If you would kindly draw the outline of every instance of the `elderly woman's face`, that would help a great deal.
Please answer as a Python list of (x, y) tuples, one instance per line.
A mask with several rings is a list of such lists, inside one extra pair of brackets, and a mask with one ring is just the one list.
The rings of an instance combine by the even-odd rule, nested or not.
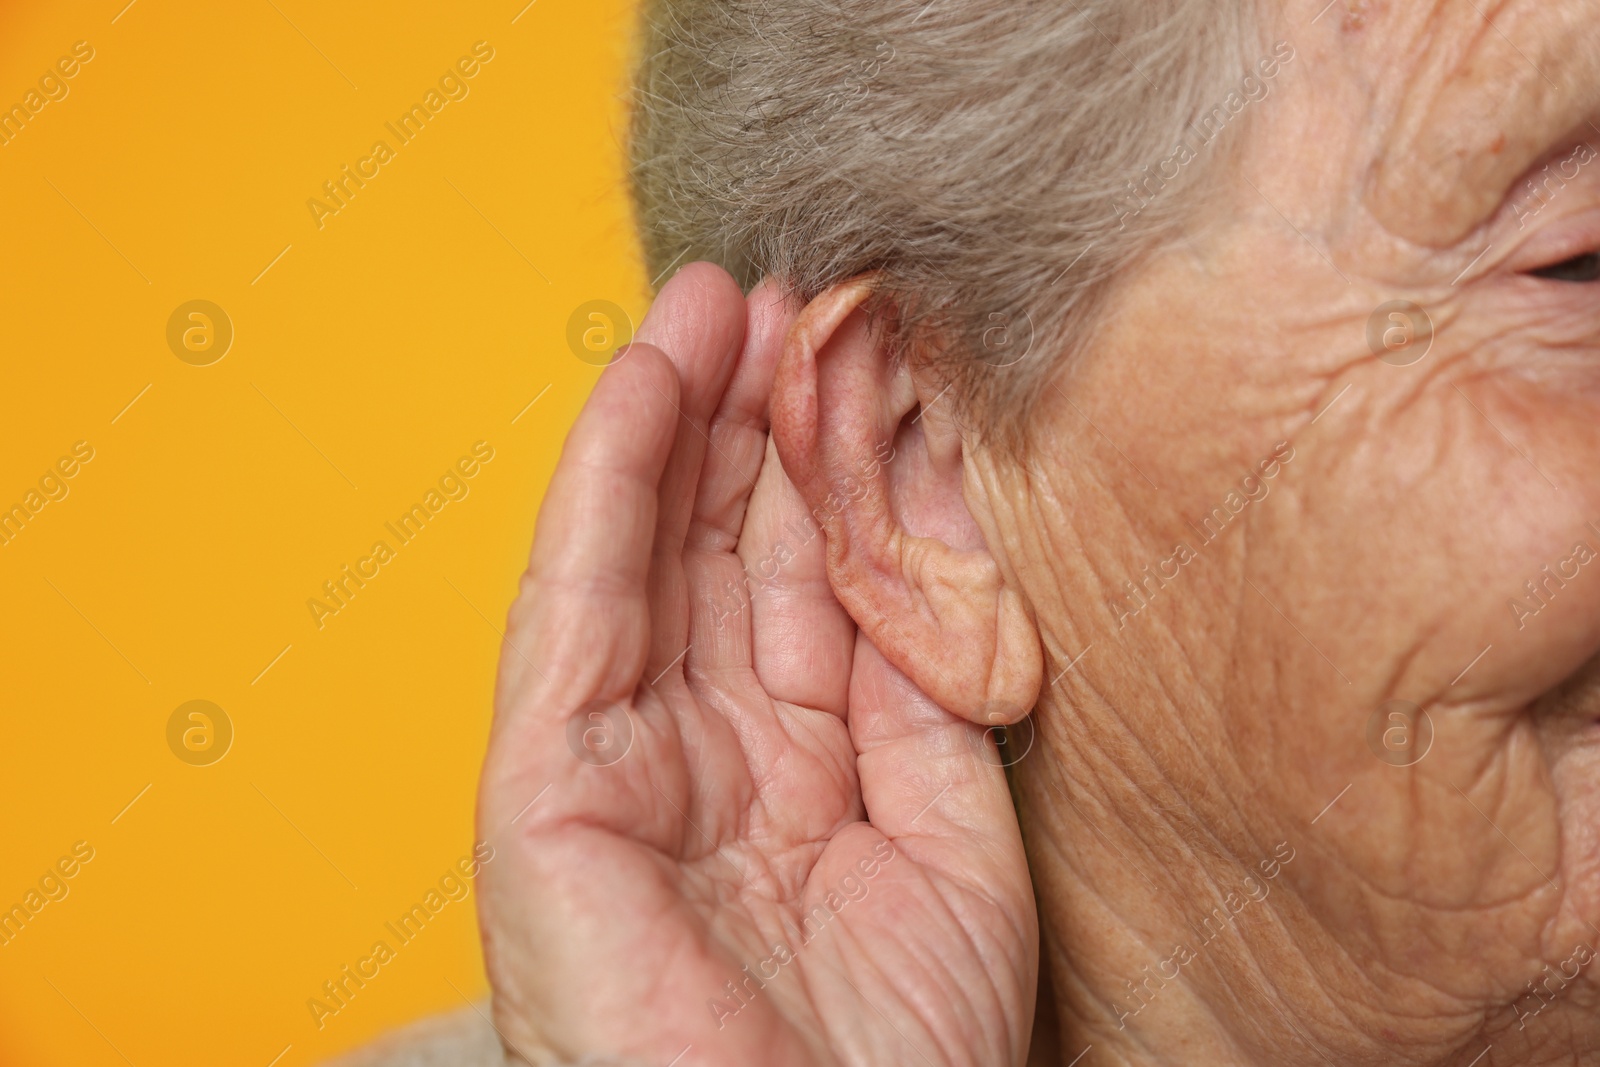
[[(1589, 4), (1494, 5), (1491, 27), (1471, 4), (1351, 21), (1259, 106), (1249, 148), (1222, 178), (1232, 199), (1119, 292), (1102, 342), (1062, 383), (1068, 397), (1045, 417), (1033, 469), (1064, 503), (1002, 524), (1009, 557), (1038, 607), (1047, 645), (1072, 667), (1045, 696), (1064, 710), (1041, 721), (1051, 759), (1025, 763), (1025, 807), (1066, 817), (1137, 794), (1154, 810), (1127, 859), (1156, 901), (1193, 930), (1206, 908), (1162, 878), (1178, 845), (1204, 854), (1177, 865), (1196, 877), (1269, 858), (1280, 841), (1296, 854), (1278, 876), (1295, 897), (1241, 942), (1278, 977), (1322, 985), (1355, 1040), (1400, 1034), (1423, 1050), (1447, 1050), (1481, 1029), (1487, 1040), (1566, 1041), (1572, 1024), (1593, 1027), (1592, 959), (1600, 945), (1600, 670), (1588, 669), (1600, 646), (1600, 336), (1600, 131), (1590, 124), (1595, 31), (1575, 28)], [(1186, 981), (1224, 990), (1253, 984), (1244, 953), (1225, 946)], [(1111, 977), (1138, 980), (1145, 959), (1108, 953), (1091, 962)], [(1146, 1003), (1129, 995), (1121, 1021), (1137, 1031)], [(1175, 924), (1150, 912), (1134, 922), (1156, 937)], [(1075, 870), (1057, 881), (1093, 893), (1091, 876)]]

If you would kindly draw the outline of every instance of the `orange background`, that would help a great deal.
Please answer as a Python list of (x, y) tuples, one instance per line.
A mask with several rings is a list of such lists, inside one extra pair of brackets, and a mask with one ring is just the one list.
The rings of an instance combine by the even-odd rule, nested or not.
[[(6, 239), (0, 269), (5, 348), (0, 405), (0, 509), (22, 501), (56, 460), (86, 440), (95, 454), (1, 551), (0, 909), (10, 909), (80, 839), (96, 854), (0, 953), (0, 1065), (269, 1065), (314, 1064), (402, 1021), (485, 995), (472, 901), (450, 904), (319, 1032), (305, 1004), (473, 848), (472, 813), (502, 626), (561, 439), (599, 371), (568, 348), (567, 320), (588, 301), (613, 300), (637, 320), (647, 301), (620, 177), (629, 0), (328, 4), (291, 0), (0, 3), (0, 106), (15, 103), (80, 39), (96, 54), (0, 153)], [(182, 362), (167, 345), (168, 317), (194, 298), (220, 305), (236, 332), (226, 356), (205, 367)], [(215, 702), (235, 729), (231, 749), (208, 767), (182, 763), (167, 743), (168, 717), (191, 699)], [(480, 440), (495, 456), (408, 546), (384, 531)], [(403, 147), (385, 129), (480, 40), (495, 56)], [(382, 538), (398, 551), (320, 631), (305, 603)], [(319, 230), (306, 201), (384, 138), (396, 155)]]

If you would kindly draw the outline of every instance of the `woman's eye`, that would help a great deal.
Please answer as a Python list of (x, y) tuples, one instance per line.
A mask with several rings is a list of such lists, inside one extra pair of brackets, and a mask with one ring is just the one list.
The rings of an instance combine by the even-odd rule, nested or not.
[(1570, 282), (1593, 282), (1600, 279), (1600, 252), (1587, 252), (1551, 265), (1527, 272), (1534, 276), (1551, 280)]

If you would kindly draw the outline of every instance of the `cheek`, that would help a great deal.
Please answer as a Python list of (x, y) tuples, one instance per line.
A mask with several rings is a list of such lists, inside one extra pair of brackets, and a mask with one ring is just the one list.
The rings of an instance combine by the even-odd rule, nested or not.
[(1313, 639), (1355, 681), (1384, 679), (1388, 693), (1418, 702), (1477, 700), (1500, 710), (1516, 709), (1559, 682), (1600, 646), (1600, 566), (1563, 567), (1580, 541), (1600, 551), (1600, 483), (1588, 473), (1600, 465), (1600, 396), (1551, 388), (1506, 370), (1484, 372), (1446, 349), (1426, 375), (1378, 364), (1354, 393), (1360, 397), (1340, 419), (1327, 419), (1327, 446), (1306, 445), (1288, 472), (1303, 502), (1296, 534), (1319, 566), (1300, 580), (1316, 590), (1326, 606), (1306, 617), (1323, 637)]
[[(1473, 509), (1486, 531), (1494, 531), (1493, 557), (1482, 569), (1502, 581), (1504, 623), (1519, 622), (1501, 629), (1510, 657), (1500, 671), (1521, 673), (1520, 688), (1536, 690), (1557, 682), (1600, 646), (1600, 563), (1589, 555), (1600, 547), (1600, 482), (1592, 474), (1600, 465), (1600, 381), (1585, 389), (1509, 376), (1476, 389), (1463, 388), (1482, 411), (1474, 414), (1489, 429), (1481, 444), (1485, 452), (1492, 448), (1514, 455), (1494, 495)], [(1498, 504), (1505, 510), (1496, 515), (1489, 511)], [(1594, 374), (1592, 361), (1583, 375)]]

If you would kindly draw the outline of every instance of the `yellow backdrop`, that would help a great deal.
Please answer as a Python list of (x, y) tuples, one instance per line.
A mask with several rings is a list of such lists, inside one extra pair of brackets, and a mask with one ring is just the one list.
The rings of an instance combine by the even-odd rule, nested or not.
[[(0, 2), (3, 384), (0, 393), (0, 604), (4, 605), (0, 754), (0, 1063), (30, 1067), (311, 1065), (412, 1017), (459, 1007), (485, 990), (471, 898), (444, 876), (473, 852), (472, 813), (502, 626), (561, 439), (604, 361), (568, 337), (602, 348), (613, 339), (585, 305), (610, 300), (637, 320), (646, 303), (620, 177), (629, 0), (476, 0), (327, 4), (299, 0)], [(382, 939), (400, 947), (338, 1012), (314, 1015), (306, 1004)], [(442, 905), (406, 944), (384, 932), (434, 889)]]

